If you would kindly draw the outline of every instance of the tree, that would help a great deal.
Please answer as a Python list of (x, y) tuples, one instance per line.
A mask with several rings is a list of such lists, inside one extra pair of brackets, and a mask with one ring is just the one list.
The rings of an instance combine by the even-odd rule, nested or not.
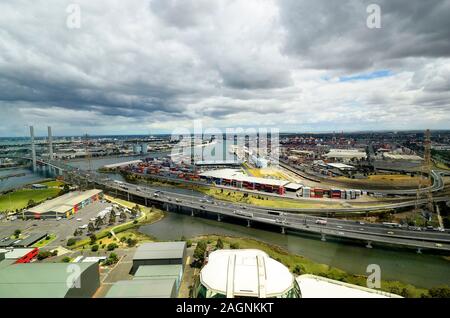
[(122, 211), (120, 214), (120, 217), (121, 221), (125, 221), (127, 218), (127, 217), (126, 213)]
[(32, 199), (30, 199), (27, 204), (27, 208), (30, 208), (35, 206), (36, 204), (36, 202)]
[(94, 233), (90, 235), (90, 244), (93, 245), (97, 239), (96, 235)]
[(116, 219), (115, 212), (113, 211), (110, 212), (109, 224), (111, 225), (115, 223), (116, 221)]
[(67, 242), (67, 246), (71, 246), (75, 244), (77, 240), (78, 239), (73, 238), (69, 238)]
[(99, 229), (102, 224), (103, 226), (103, 221), (101, 217), (97, 217), (95, 221), (95, 228), (98, 229)]
[(52, 252), (48, 251), (40, 251), (37, 256), (38, 261), (39, 260), (42, 260), (52, 256)]
[(63, 188), (60, 190), (59, 195), (62, 195), (68, 193), (70, 190), (70, 188), (68, 184), (64, 184)]
[(216, 246), (217, 249), (223, 249), (224, 247), (223, 241), (222, 241), (220, 237), (217, 241)]
[(104, 262), (104, 266), (105, 265), (107, 266), (112, 265), (118, 262), (118, 258), (117, 254), (113, 253), (112, 252)]
[(203, 263), (206, 251), (207, 245), (205, 241), (199, 241), (197, 244), (196, 248), (195, 248), (193, 256), (196, 261), (200, 263)]
[(108, 243), (107, 249), (108, 251), (112, 251), (118, 247), (119, 246), (115, 243), (110, 243), (109, 245)]
[(230, 244), (230, 248), (233, 249), (239, 249), (239, 243), (235, 242), (237, 243), (234, 243)]
[(71, 258), (67, 256), (61, 259), (63, 260), (60, 260), (64, 263), (69, 263), (71, 260)]
[(18, 238), (20, 236), (21, 232), (21, 230), (20, 229), (16, 229), (14, 232), (15, 239), (16, 238)]
[(137, 240), (136, 239), (128, 238), (127, 241), (127, 245), (130, 247), (132, 247), (136, 245), (137, 244)]
[(89, 233), (93, 233), (95, 230), (94, 224), (91, 222), (89, 222), (88, 227), (88, 231)]
[(295, 266), (293, 272), (294, 274), (299, 275), (300, 275), (305, 272), (305, 270), (303, 266), (298, 264), (296, 265)]
[(97, 245), (93, 245), (91, 248), (92, 253), (93, 252), (97, 252), (99, 248), (99, 245), (95, 244)]
[(120, 242), (123, 243), (128, 239), (124, 236), (122, 238), (121, 236)]
[(450, 287), (446, 286), (441, 286), (437, 287), (434, 287), (429, 290), (429, 296), (435, 298), (450, 298)]

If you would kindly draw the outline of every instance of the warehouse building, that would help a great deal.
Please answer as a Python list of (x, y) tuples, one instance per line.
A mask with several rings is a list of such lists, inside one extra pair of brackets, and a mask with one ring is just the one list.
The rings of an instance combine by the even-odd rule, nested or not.
[(183, 269), (182, 265), (175, 264), (177, 265), (149, 265), (139, 266), (139, 267), (134, 275), (134, 280), (162, 279), (170, 279), (174, 278), (175, 280), (176, 289), (177, 293), (180, 286), (183, 274)]
[(325, 158), (337, 161), (338, 162), (350, 162), (353, 160), (359, 160), (366, 159), (367, 155), (365, 151), (363, 151), (356, 149), (331, 149), (328, 153), (324, 155)]
[[(8, 248), (6, 249), (0, 249), (0, 254), (2, 254), (4, 259), (8, 260), (12, 260), (16, 263), (29, 263), (33, 258), (37, 256), (39, 249), (37, 248)], [(0, 257), (0, 261), (2, 260)]]
[[(99, 267), (98, 263), (79, 263), (75, 264), (67, 263), (28, 263), (24, 264), (16, 264), (5, 266), (0, 266), (0, 298), (87, 298), (92, 297), (100, 285), (100, 280)], [(6, 261), (5, 259), (0, 264)]]
[(244, 174), (238, 170), (230, 169), (220, 169), (222, 170), (207, 171), (200, 174), (200, 178), (208, 182), (213, 183), (220, 185), (229, 186), (240, 188), (244, 188), (249, 190), (253, 190), (277, 193), (281, 195), (285, 193), (285, 186), (291, 182), (284, 180), (272, 179), (253, 177), (248, 176)]
[(154, 279), (137, 280), (119, 281), (113, 284), (104, 298), (177, 298), (176, 283), (176, 278), (162, 278), (160, 279), (156, 278)]
[(30, 208), (24, 212), (24, 218), (45, 219), (50, 218), (65, 217), (67, 218), (75, 214), (84, 207), (98, 200), (102, 191), (97, 189), (93, 189), (91, 190), (70, 192), (51, 200), (49, 200), (37, 206)]
[(186, 242), (153, 242), (151, 243), (145, 243), (138, 247), (133, 258), (133, 264), (131, 272), (136, 273), (139, 267), (145, 265), (181, 265), (184, 270), (186, 254)]

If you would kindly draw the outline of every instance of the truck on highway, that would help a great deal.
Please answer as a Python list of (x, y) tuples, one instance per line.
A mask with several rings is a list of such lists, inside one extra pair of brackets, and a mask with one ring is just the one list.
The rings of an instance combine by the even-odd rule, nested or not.
[(237, 215), (243, 216), (251, 218), (253, 218), (253, 213), (239, 210), (234, 210), (233, 213)]

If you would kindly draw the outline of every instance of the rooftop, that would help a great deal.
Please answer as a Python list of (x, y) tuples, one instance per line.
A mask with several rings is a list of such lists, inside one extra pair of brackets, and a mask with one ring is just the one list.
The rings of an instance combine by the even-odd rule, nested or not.
[(16, 248), (12, 249), (0, 249), (0, 254), (3, 253), (5, 253), (5, 259), (9, 259), (16, 260), (21, 258), (29, 253), (35, 249), (36, 248)]
[(367, 156), (366, 152), (356, 149), (330, 149), (330, 150), (327, 154), (323, 155), (328, 158), (357, 158), (361, 159), (362, 158), (366, 158)]
[(133, 260), (159, 259), (176, 259), (183, 258), (185, 247), (186, 249), (186, 242), (153, 242), (151, 243), (145, 243), (138, 247), (134, 255)]
[(333, 280), (323, 277), (306, 274), (298, 277), (296, 279), (301, 291), (302, 298), (401, 298), (400, 296), (381, 291), (375, 289), (371, 289), (338, 281)]
[(163, 277), (168, 276), (179, 277), (182, 270), (182, 265), (176, 264), (174, 265), (146, 265), (140, 266), (134, 275), (134, 278), (137, 278), (141, 279), (149, 277)]
[(68, 193), (51, 200), (49, 200), (37, 206), (28, 209), (29, 212), (36, 213), (55, 212), (63, 213), (73, 208), (74, 206), (87, 199), (102, 192), (102, 190), (92, 189), (93, 190), (81, 191), (76, 191)]
[[(21, 298), (38, 297), (43, 297), (58, 298), (65, 297), (71, 287), (67, 283), (68, 273), (72, 273), (68, 267), (74, 265), (69, 263), (27, 263), (23, 264), (16, 264), (4, 267), (0, 269), (0, 298), (17, 297)], [(79, 263), (80, 274), (95, 263)]]
[(175, 288), (176, 281), (175, 278), (153, 278), (151, 279), (134, 280), (124, 281), (119, 281), (113, 284), (109, 290), (105, 297), (108, 298), (170, 298), (174, 296)]
[(263, 251), (252, 249), (243, 249), (241, 250), (218, 250), (213, 252), (209, 255), (208, 262), (202, 270), (200, 276), (201, 283), (210, 290), (230, 297), (237, 296), (258, 297), (263, 298), (281, 295), (291, 289), (294, 282), (294, 277), (284, 265), (271, 258)]
[(239, 170), (233, 169), (220, 169), (216, 170), (208, 171), (200, 174), (200, 176), (222, 179), (226, 179), (239, 181), (260, 184), (264, 184), (276, 186), (283, 186), (289, 183), (289, 181), (283, 180), (263, 178), (253, 177), (248, 176), (244, 174)]

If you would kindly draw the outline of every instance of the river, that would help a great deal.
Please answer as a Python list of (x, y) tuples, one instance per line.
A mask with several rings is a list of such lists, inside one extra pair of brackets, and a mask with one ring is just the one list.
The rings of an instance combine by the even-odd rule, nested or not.
[(183, 236), (187, 238), (202, 235), (212, 234), (236, 236), (252, 238), (283, 247), (292, 253), (299, 254), (316, 262), (325, 264), (339, 268), (349, 273), (366, 275), (366, 269), (368, 264), (378, 264), (381, 269), (382, 280), (397, 280), (420, 287), (428, 288), (444, 284), (450, 285), (450, 263), (441, 256), (422, 254), (417, 254), (412, 251), (382, 249), (377, 247), (370, 249), (360, 246), (328, 241), (324, 242), (317, 238), (302, 237), (294, 234), (283, 234), (234, 224), (169, 212), (165, 218), (159, 222), (141, 227), (140, 231), (161, 240), (178, 240)]

